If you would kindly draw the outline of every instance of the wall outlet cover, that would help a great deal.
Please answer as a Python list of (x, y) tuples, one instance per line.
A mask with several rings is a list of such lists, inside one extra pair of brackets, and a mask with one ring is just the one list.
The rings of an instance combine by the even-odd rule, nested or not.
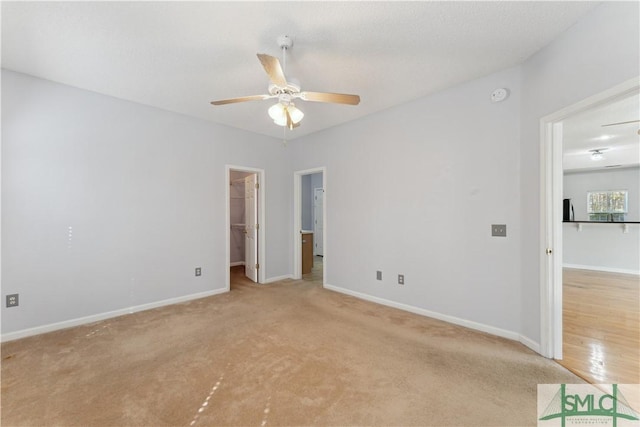
[(382, 280), (382, 271), (377, 271), (376, 274), (376, 279), (378, 280)]
[(507, 233), (506, 228), (507, 230), (507, 228), (506, 224), (495, 224), (491, 225), (492, 236), (497, 237), (506, 237)]
[(202, 272), (200, 267), (196, 267), (198, 268), (195, 268), (195, 276), (201, 276)]
[(19, 294), (8, 294), (10, 295), (6, 295), (6, 307), (15, 307), (19, 305)]

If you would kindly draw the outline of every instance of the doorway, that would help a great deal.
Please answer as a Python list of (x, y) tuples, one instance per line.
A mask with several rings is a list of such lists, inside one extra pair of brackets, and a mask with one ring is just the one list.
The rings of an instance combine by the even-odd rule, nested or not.
[(326, 168), (322, 167), (294, 172), (294, 179), (294, 257), (293, 261), (294, 271), (293, 278), (310, 280), (325, 284), (326, 268)]
[(541, 207), (540, 248), (542, 255), (540, 267), (541, 276), (541, 355), (559, 360), (563, 359), (563, 198), (563, 121), (582, 112), (608, 104), (616, 100), (636, 94), (640, 88), (637, 79), (632, 79), (619, 85), (541, 119), (541, 160), (540, 167)]
[(265, 246), (264, 233), (264, 209), (265, 204), (264, 189), (264, 171), (260, 169), (226, 165), (226, 188), (226, 276), (227, 290), (231, 290), (231, 282), (245, 284), (264, 283), (264, 250)]

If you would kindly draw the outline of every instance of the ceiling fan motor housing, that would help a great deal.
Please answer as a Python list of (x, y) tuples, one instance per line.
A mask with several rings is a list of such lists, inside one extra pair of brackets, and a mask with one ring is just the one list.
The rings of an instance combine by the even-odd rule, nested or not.
[(293, 39), (290, 37), (286, 35), (282, 35), (277, 38), (277, 42), (279, 47), (282, 49), (289, 49), (293, 47)]

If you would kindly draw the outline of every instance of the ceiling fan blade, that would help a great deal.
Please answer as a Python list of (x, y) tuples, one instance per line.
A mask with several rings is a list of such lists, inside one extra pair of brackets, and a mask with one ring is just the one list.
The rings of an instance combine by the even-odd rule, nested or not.
[(285, 112), (287, 121), (287, 124), (286, 125), (289, 130), (293, 130), (293, 122), (291, 118), (290, 114), (287, 108), (285, 108)]
[(615, 123), (605, 124), (600, 127), (605, 127), (619, 125), (635, 123), (640, 122), (640, 120), (631, 120), (633, 121), (628, 121)]
[(360, 101), (360, 97), (358, 95), (344, 94), (334, 93), (330, 93), (310, 92), (306, 91), (300, 93), (300, 98), (306, 101), (324, 102), (331, 103), (335, 103), (353, 105), (358, 105)]
[(287, 86), (287, 82), (282, 68), (279, 60), (275, 57), (269, 55), (263, 54), (257, 54), (258, 57), (264, 68), (272, 83), (279, 87), (283, 88)]
[(213, 101), (210, 103), (213, 105), (223, 105), (248, 101), (265, 100), (273, 97), (270, 95), (254, 95), (252, 96), (248, 96), (228, 99)]

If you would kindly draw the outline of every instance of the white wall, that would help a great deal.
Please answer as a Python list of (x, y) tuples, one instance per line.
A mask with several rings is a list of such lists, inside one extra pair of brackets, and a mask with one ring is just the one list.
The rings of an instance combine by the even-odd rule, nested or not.
[(628, 224), (626, 232), (623, 224), (607, 223), (595, 223), (579, 224), (563, 223), (563, 263), (565, 267), (633, 274), (640, 274), (640, 224)]
[[(190, 295), (220, 291), (225, 288), (225, 256), (227, 243), (225, 236), (225, 163), (265, 169), (267, 257), (265, 262), (267, 278), (289, 274), (291, 270), (290, 226), (291, 182), (286, 153), (278, 141), (191, 118), (3, 70), (2, 79), (2, 294), (20, 293), (20, 307), (2, 309), (2, 333), (6, 334)], [(194, 267), (202, 267), (202, 277), (194, 277)]]
[[(640, 224), (629, 224), (625, 233), (621, 224), (572, 224), (564, 223), (563, 228), (563, 264), (567, 267), (636, 274), (640, 274)], [(588, 221), (587, 204), (587, 191), (628, 190), (628, 213), (625, 220), (640, 222), (640, 168), (634, 168), (598, 170), (597, 171), (565, 173), (563, 181), (563, 198), (570, 198), (574, 207), (575, 221)]]
[[(224, 164), (265, 168), (267, 199), (267, 278), (292, 273), (292, 171), (327, 166), (327, 282), (344, 290), (462, 320), (496, 333), (521, 334), (533, 345), (540, 340), (540, 253), (539, 118), (639, 75), (638, 2), (603, 3), (520, 67), (511, 69), (294, 141), (283, 151), (274, 140), (147, 107), (3, 71), (2, 238), (3, 294), (20, 292), (21, 308), (2, 309), (2, 333), (155, 301), (223, 288), (226, 246), (224, 224)], [(490, 104), (489, 94), (497, 87), (510, 87), (512, 96), (501, 104)], [(507, 238), (491, 238), (489, 224), (507, 223)], [(203, 278), (193, 278), (193, 267), (203, 266)], [(406, 286), (396, 285), (396, 274), (405, 274)], [(384, 281), (375, 281), (375, 270), (383, 270)], [(73, 227), (71, 243), (67, 227)]]
[[(520, 70), (514, 68), (472, 82), (293, 142), (289, 146), (293, 156), (292, 171), (326, 165), (327, 241), (325, 247), (327, 283), (343, 290), (454, 317), (485, 326), (494, 332), (519, 330), (519, 280), (520, 227), (518, 166), (519, 158)], [(511, 88), (511, 97), (503, 103), (491, 104), (490, 94), (497, 87)], [(507, 223), (508, 238), (490, 237), (491, 223)], [(397, 274), (405, 274), (405, 286), (397, 285)], [(376, 281), (376, 270), (383, 270), (383, 281)]]
[(569, 198), (574, 207), (575, 217), (575, 221), (589, 221), (589, 215), (587, 212), (587, 193), (591, 191), (624, 190), (628, 190), (628, 212), (625, 216), (625, 221), (640, 221), (640, 168), (636, 167), (635, 168), (613, 169), (609, 169), (584, 172), (577, 172), (565, 173), (563, 179), (563, 198)]
[(315, 173), (313, 174), (303, 175), (301, 178), (301, 225), (303, 230), (314, 230), (314, 188), (322, 188), (322, 173)]
[(540, 236), (540, 119), (559, 110), (630, 79), (640, 75), (640, 39), (638, 18), (640, 5), (636, 2), (605, 2), (594, 9), (551, 44), (527, 60), (523, 65), (520, 170), (520, 185), (522, 221), (521, 262), (522, 267), (520, 281), (522, 285), (521, 303), (522, 334), (534, 342), (540, 342), (540, 258), (543, 254), (539, 246)]
[(311, 175), (302, 175), (301, 179), (301, 228), (304, 230), (312, 230), (312, 202), (313, 198), (312, 191), (312, 184)]

